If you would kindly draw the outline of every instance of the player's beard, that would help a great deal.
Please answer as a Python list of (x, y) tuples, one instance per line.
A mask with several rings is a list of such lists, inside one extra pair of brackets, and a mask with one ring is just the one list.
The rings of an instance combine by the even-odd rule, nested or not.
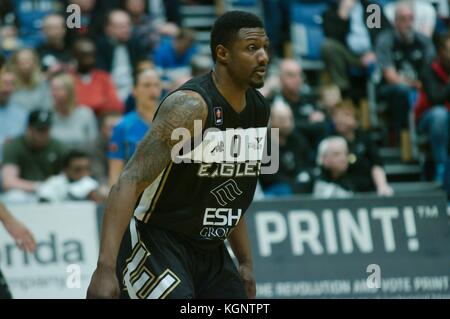
[(264, 85), (264, 79), (259, 80), (261, 81), (256, 81), (252, 79), (251, 78), (249, 85), (251, 87), (255, 89), (258, 89), (263, 87)]

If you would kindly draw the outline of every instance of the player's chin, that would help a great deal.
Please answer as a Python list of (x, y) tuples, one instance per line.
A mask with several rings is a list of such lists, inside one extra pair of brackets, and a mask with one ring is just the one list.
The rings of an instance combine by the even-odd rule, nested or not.
[(250, 87), (257, 89), (262, 88), (264, 85), (264, 78), (260, 79), (251, 79), (250, 83)]

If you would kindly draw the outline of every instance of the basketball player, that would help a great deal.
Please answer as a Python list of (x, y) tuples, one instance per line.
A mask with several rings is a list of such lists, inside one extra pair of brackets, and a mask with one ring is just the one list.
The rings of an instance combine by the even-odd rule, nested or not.
[[(237, 11), (231, 11), (218, 18), (213, 27), (211, 35), (211, 50), (215, 66), (210, 73), (190, 80), (166, 98), (161, 104), (155, 116), (152, 127), (125, 168), (118, 181), (112, 189), (106, 204), (98, 263), (87, 292), (88, 298), (213, 298), (255, 298), (256, 291), (251, 254), (246, 225), (243, 215), (252, 201), (259, 172), (258, 165), (251, 162), (233, 163), (213, 162), (175, 163), (171, 156), (171, 149), (180, 141), (171, 139), (172, 130), (180, 127), (188, 129), (193, 141), (207, 129), (214, 128), (225, 134), (227, 128), (242, 128), (244, 133), (256, 128), (264, 130), (267, 126), (270, 110), (261, 94), (254, 89), (263, 86), (268, 60), (268, 40), (261, 20), (253, 14)], [(227, 238), (239, 264), (236, 268), (223, 242)], [(194, 129), (194, 120), (201, 120), (203, 132)], [(210, 153), (219, 152), (221, 148), (215, 147)], [(259, 148), (255, 143), (248, 147)]]

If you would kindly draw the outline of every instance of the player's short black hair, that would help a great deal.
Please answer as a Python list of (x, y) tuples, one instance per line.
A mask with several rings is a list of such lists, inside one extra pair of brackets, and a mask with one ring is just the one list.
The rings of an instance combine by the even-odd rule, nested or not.
[(243, 28), (264, 28), (262, 20), (257, 16), (251, 13), (242, 11), (229, 11), (224, 14), (218, 18), (215, 22), (211, 32), (211, 38), (210, 42), (212, 58), (215, 64), (216, 60), (216, 55), (215, 48), (220, 44), (224, 45), (225, 47), (229, 47), (235, 39), (239, 30)]

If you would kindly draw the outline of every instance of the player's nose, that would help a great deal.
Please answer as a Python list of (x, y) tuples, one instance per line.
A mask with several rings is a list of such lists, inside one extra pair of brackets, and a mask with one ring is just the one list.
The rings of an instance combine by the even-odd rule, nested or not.
[(269, 60), (269, 56), (267, 50), (266, 50), (263, 48), (261, 48), (258, 53), (257, 57), (257, 61), (259, 66), (264, 66), (268, 64)]

